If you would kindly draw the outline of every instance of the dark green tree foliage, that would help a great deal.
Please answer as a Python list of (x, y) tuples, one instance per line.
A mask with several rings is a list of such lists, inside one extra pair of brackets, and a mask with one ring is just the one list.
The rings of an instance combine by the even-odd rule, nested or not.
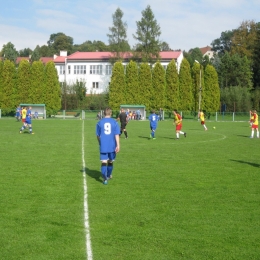
[(164, 41), (160, 43), (160, 51), (171, 51), (171, 49), (168, 43)]
[(137, 24), (137, 28), (136, 35), (133, 35), (134, 39), (138, 41), (136, 48), (136, 52), (140, 53), (142, 61), (145, 62), (154, 63), (159, 57), (159, 55), (161, 44), (159, 40), (159, 35), (160, 37), (161, 33), (160, 27), (155, 18), (150, 6), (148, 5), (146, 9), (142, 11), (142, 17), (141, 21), (137, 21), (136, 24)]
[(112, 75), (111, 78), (111, 82), (109, 88), (109, 106), (110, 106), (112, 110), (118, 111), (121, 105), (126, 103), (125, 96), (126, 90), (126, 86), (124, 68), (122, 62), (116, 62), (113, 67)]
[(61, 107), (61, 91), (57, 73), (54, 62), (52, 61), (48, 61), (45, 67), (45, 82), (44, 80), (45, 85), (43, 95), (43, 102), (46, 106), (46, 110), (48, 115), (55, 114)]
[(3, 70), (4, 62), (0, 60), (0, 109), (1, 107), (3, 96), (3, 74), (2, 76)]
[(79, 51), (83, 52), (87, 52), (104, 51), (109, 51), (109, 49), (110, 47), (103, 42), (101, 41), (92, 41), (94, 42), (87, 40), (89, 41), (86, 41), (80, 45), (74, 45), (73, 48), (73, 52)]
[(139, 89), (140, 91), (138, 95), (138, 99), (137, 102), (146, 106), (146, 110), (149, 111), (154, 108), (150, 107), (152, 106), (151, 100), (153, 96), (152, 81), (152, 75), (150, 65), (147, 63), (141, 63), (139, 70)]
[(17, 74), (17, 82), (16, 86), (17, 96), (17, 100), (18, 104), (23, 103), (31, 103), (31, 101), (29, 98), (29, 94), (31, 91), (31, 84), (30, 80), (31, 76), (31, 67), (30, 63), (26, 60), (21, 60), (18, 67)]
[(30, 48), (26, 48), (21, 50), (20, 50), (18, 55), (20, 56), (18, 57), (29, 57), (32, 53), (33, 52)]
[(179, 105), (179, 109), (185, 111), (191, 111), (191, 109), (195, 109), (193, 107), (192, 85), (192, 80), (191, 76), (190, 65), (186, 58), (184, 58), (181, 63), (179, 75), (179, 94), (180, 100)]
[(250, 63), (246, 56), (242, 57), (241, 57), (237, 54), (232, 55), (232, 56), (227, 52), (226, 52), (221, 59), (221, 62), (219, 68), (219, 72), (218, 70), (220, 85), (221, 87), (236, 86), (241, 86), (243, 87), (252, 88), (252, 72), (251, 68)]
[(166, 86), (165, 75), (165, 70), (161, 64), (160, 62), (156, 62), (152, 70), (152, 91), (153, 95), (151, 101), (151, 105), (152, 109), (154, 109), (158, 110), (165, 107), (165, 90)]
[(260, 87), (257, 87), (251, 91), (252, 99), (252, 108), (258, 110), (256, 111), (260, 111)]
[(226, 112), (246, 111), (248, 111), (253, 108), (251, 108), (251, 97), (250, 90), (247, 88), (239, 86), (233, 86), (229, 87), (223, 88), (221, 90), (221, 102), (222, 104), (226, 104)]
[(5, 45), (3, 45), (2, 52), (1, 50), (2, 55), (4, 58), (14, 62), (15, 64), (16, 62), (16, 60), (18, 56), (18, 53), (14, 46), (11, 42), (9, 42)]
[(200, 108), (204, 110), (205, 109), (204, 100), (205, 100), (204, 95), (205, 88), (204, 85), (204, 79), (203, 74), (204, 74), (202, 65), (196, 62), (194, 62), (192, 69), (192, 82), (193, 80), (192, 89), (193, 103), (192, 107), (194, 111), (199, 111), (199, 98), (201, 94)]
[(168, 65), (167, 67), (166, 74), (166, 89), (165, 93), (166, 101), (165, 107), (166, 109), (171, 111), (175, 108), (178, 109), (179, 107), (179, 78), (176, 65), (174, 58)]
[(253, 62), (252, 66), (253, 70), (253, 84), (254, 88), (259, 87), (260, 87), (260, 23), (258, 23), (257, 29), (255, 42), (254, 44), (255, 46), (252, 57)]
[(137, 101), (137, 92), (139, 89), (138, 69), (136, 62), (132, 61), (130, 61), (126, 67), (126, 91), (125, 95), (126, 103), (129, 104), (138, 104)]
[(43, 95), (45, 84), (44, 85), (45, 75), (45, 68), (42, 62), (40, 61), (35, 61), (32, 63), (31, 70), (31, 75), (30, 82), (31, 86), (29, 96), (30, 102), (33, 104), (39, 104), (43, 103)]
[(121, 56), (122, 52), (130, 51), (130, 47), (127, 40), (127, 23), (122, 21), (123, 13), (121, 9), (117, 8), (116, 12), (112, 15), (113, 21), (113, 26), (109, 28), (110, 34), (107, 34), (111, 52), (113, 52), (115, 60), (118, 60), (122, 58)]
[(196, 59), (201, 65), (203, 61), (203, 56), (201, 50), (197, 47), (195, 48), (190, 51), (190, 56), (192, 64), (191, 62), (190, 65), (192, 67), (194, 62), (195, 62)]
[(41, 51), (39, 45), (37, 45), (33, 52), (31, 56), (31, 61), (34, 62), (35, 61), (39, 61), (41, 57)]
[(221, 33), (221, 37), (212, 41), (211, 46), (212, 44), (212, 50), (219, 54), (221, 56), (225, 54), (226, 52), (230, 52), (232, 44), (232, 38), (234, 34), (234, 30), (230, 31), (226, 31)]
[(16, 75), (17, 75), (15, 66), (14, 62), (13, 62), (9, 60), (5, 60), (2, 72), (2, 99), (1, 106), (2, 114), (5, 115), (13, 111), (14, 109), (19, 103), (17, 103), (16, 96), (18, 93), (15, 92), (16, 80)]
[(202, 94), (203, 92), (203, 105), (202, 109), (211, 112), (219, 111), (220, 107), (220, 90), (218, 82), (218, 77), (217, 73), (215, 69), (212, 65), (207, 65), (204, 72), (204, 88)]
[(77, 108), (83, 109), (84, 107), (84, 105), (86, 97), (86, 91), (87, 91), (86, 87), (86, 83), (85, 81), (81, 81), (77, 80), (75, 86), (74, 84), (74, 89), (76, 96), (77, 104)]
[(59, 56), (60, 51), (65, 50), (67, 50), (68, 54), (70, 54), (72, 53), (73, 45), (73, 38), (64, 34), (65, 33), (59, 33), (55, 34), (51, 34), (50, 37), (49, 41), (47, 42), (49, 47), (51, 50), (51, 54), (58, 54)]
[(40, 53), (41, 57), (51, 57), (52, 56), (51, 49), (46, 45), (44, 45), (40, 47)]

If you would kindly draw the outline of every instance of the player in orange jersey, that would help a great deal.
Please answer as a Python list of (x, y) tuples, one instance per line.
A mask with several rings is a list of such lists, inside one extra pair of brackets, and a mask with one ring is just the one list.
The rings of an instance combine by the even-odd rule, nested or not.
[(174, 119), (173, 126), (175, 123), (176, 127), (176, 138), (178, 141), (179, 137), (179, 134), (183, 134), (186, 138), (186, 132), (181, 131), (182, 127), (182, 118), (181, 116), (176, 109), (173, 111)]

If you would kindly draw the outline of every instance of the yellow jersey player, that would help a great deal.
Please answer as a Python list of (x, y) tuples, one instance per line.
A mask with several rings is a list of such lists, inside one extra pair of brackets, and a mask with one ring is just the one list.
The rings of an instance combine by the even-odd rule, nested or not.
[(254, 133), (256, 130), (256, 137), (259, 138), (258, 122), (258, 115), (255, 109), (253, 112), (253, 118), (254, 116), (253, 122), (251, 128), (252, 129), (250, 138), (253, 138), (254, 137)]
[(203, 111), (201, 110), (203, 109), (200, 109), (198, 114), (198, 118), (200, 119), (201, 124), (204, 128), (205, 132), (207, 129), (207, 128), (205, 124), (205, 116)]

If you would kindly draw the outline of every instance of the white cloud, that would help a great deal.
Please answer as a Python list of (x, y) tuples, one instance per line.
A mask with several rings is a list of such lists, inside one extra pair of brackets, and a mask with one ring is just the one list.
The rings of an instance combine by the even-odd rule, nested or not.
[(29, 48), (33, 50), (34, 50), (37, 45), (43, 46), (42, 45), (47, 45), (47, 40), (49, 39), (49, 35), (35, 31), (30, 30), (23, 28), (15, 26), (3, 25), (0, 24), (0, 32), (1, 30), (0, 39), (0, 47), (2, 50), (3, 45), (9, 43), (7, 42), (12, 42), (14, 45), (17, 51), (18, 51), (25, 48)]

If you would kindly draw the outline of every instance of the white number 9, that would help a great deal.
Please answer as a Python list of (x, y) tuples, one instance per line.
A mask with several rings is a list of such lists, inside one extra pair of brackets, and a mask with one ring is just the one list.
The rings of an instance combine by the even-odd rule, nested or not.
[(107, 135), (111, 134), (111, 124), (109, 123), (105, 123), (104, 126), (104, 133)]

